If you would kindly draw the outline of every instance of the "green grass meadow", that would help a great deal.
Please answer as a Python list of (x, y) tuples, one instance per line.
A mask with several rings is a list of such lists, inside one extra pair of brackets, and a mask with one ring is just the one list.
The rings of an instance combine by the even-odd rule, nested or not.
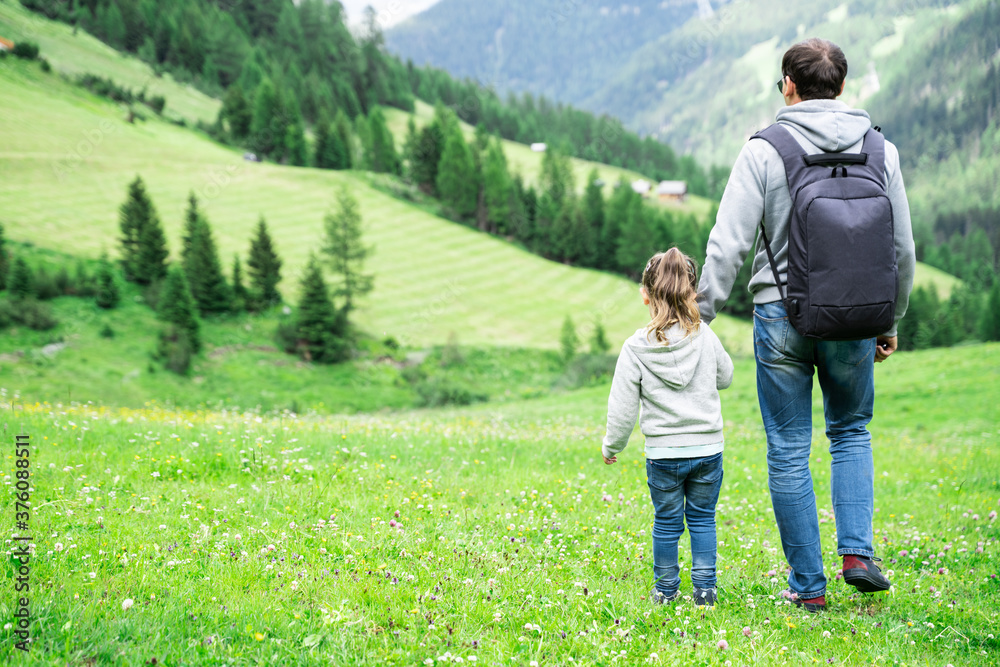
[[(725, 480), (718, 510), (721, 602), (712, 609), (699, 608), (688, 598), (656, 607), (646, 597), (651, 582), (650, 511), (639, 435), (613, 468), (599, 460), (607, 387), (503, 405), (353, 417), (137, 409), (14, 400), (10, 385), (1, 390), (6, 439), (25, 432), (32, 439), (32, 633), (35, 643), (27, 657), (5, 645), (4, 664), (283, 664), (683, 665), (994, 665), (998, 655), (1000, 455), (997, 451), (1000, 345), (898, 354), (877, 369), (877, 415), (872, 425), (876, 466), (876, 548), (895, 585), (888, 594), (861, 595), (837, 580), (833, 517), (829, 497), (829, 461), (821, 427), (815, 430), (813, 470), (830, 584), (827, 613), (809, 616), (780, 598), (786, 573), (766, 487), (763, 433), (756, 410), (752, 361), (739, 361), (734, 386), (723, 395), (726, 426)], [(14, 461), (8, 452), (1, 475), (13, 496)], [(11, 598), (2, 596), (0, 616), (11, 618)], [(690, 562), (686, 536), (681, 541), (682, 563)]]
[[(604, 325), (613, 351), (649, 317), (633, 283), (620, 277), (552, 262), (383, 192), (385, 182), (370, 175), (253, 163), (195, 131), (153, 116), (130, 125), (125, 109), (69, 83), (58, 73), (95, 73), (167, 97), (168, 119), (214, 119), (219, 103), (66, 26), (36, 18), (11, 0), (0, 0), (0, 36), (34, 39), (56, 71), (10, 57), (0, 60), (0, 216), (10, 250), (49, 271), (117, 252), (118, 210), (130, 181), (141, 174), (160, 214), (176, 261), (187, 197), (193, 190), (212, 226), (227, 273), (235, 252), (245, 258), (253, 226), (264, 215), (283, 259), (285, 301), (295, 303), (301, 271), (322, 240), (324, 217), (343, 186), (360, 202), (376, 287), (357, 310), (357, 358), (332, 367), (306, 363), (274, 347), (281, 311), (204, 319), (205, 348), (186, 377), (170, 374), (151, 358), (161, 325), (137, 288), (125, 284), (120, 306), (104, 312), (89, 299), (59, 297), (50, 303), (60, 325), (44, 333), (19, 327), (0, 330), (0, 426), (6, 447), (0, 460), (7, 556), (0, 567), (0, 665), (584, 665), (890, 665), (932, 667), (1000, 665), (1000, 343), (896, 354), (876, 368), (876, 415), (872, 425), (876, 469), (876, 550), (895, 587), (886, 594), (862, 595), (840, 582), (821, 396), (815, 394), (813, 471), (829, 585), (827, 612), (810, 616), (781, 597), (787, 573), (767, 489), (766, 444), (757, 404), (750, 322), (722, 316), (712, 326), (736, 361), (735, 382), (722, 396), (726, 430), (725, 477), (718, 512), (720, 604), (696, 608), (691, 598), (689, 537), (681, 537), (682, 599), (663, 607), (652, 604), (651, 513), (639, 432), (614, 467), (601, 462), (609, 382), (567, 370), (557, 351), (563, 317), (573, 316), (584, 351), (596, 321)], [(16, 538), (31, 535), (30, 653), (14, 649)], [(488, 400), (463, 407), (421, 408), (421, 373), (469, 388)], [(14, 444), (16, 434), (31, 438), (29, 527), (17, 527), (18, 464)], [(542, 157), (523, 145), (505, 142), (508, 159), (530, 181), (536, 180)], [(921, 264), (916, 281), (947, 295), (958, 280)], [(388, 110), (390, 126), (401, 144), (408, 115)], [(596, 164), (607, 184), (639, 174)], [(683, 208), (703, 218), (712, 203), (692, 197)], [(580, 189), (593, 164), (576, 160), (573, 167)], [(434, 111), (418, 103), (420, 124)]]

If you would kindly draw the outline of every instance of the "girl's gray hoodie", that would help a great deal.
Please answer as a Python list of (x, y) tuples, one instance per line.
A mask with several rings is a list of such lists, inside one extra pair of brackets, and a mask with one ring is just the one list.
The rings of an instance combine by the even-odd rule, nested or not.
[(646, 458), (689, 458), (713, 455), (723, 450), (724, 440), (719, 390), (730, 386), (733, 375), (733, 364), (718, 338), (707, 324), (702, 323), (690, 336), (676, 323), (666, 331), (668, 344), (661, 343), (644, 328), (637, 331), (624, 344), (618, 359), (608, 403), (607, 431), (602, 446), (603, 455), (610, 458), (625, 449), (641, 409), (640, 428), (645, 437)]

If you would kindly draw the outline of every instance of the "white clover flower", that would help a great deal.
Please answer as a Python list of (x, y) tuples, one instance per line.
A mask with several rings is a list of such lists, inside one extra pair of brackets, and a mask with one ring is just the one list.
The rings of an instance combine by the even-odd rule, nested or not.
[(127, 610), (132, 607), (134, 603), (133, 599), (129, 598), (126, 598), (121, 604), (121, 606), (123, 610)]

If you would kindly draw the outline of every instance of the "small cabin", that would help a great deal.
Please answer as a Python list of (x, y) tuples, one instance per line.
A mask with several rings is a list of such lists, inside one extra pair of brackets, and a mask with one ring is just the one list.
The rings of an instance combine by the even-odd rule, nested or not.
[(546, 143), (532, 143), (530, 146), (531, 151), (541, 153), (546, 151), (547, 147)]
[(657, 188), (657, 196), (660, 201), (664, 201), (685, 202), (687, 194), (687, 187), (685, 181), (661, 181)]

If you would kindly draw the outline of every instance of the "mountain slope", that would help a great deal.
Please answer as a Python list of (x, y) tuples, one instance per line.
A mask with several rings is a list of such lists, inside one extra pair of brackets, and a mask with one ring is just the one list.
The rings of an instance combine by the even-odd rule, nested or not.
[(443, 0), (429, 10), (404, 22), (386, 34), (388, 48), (414, 60), (416, 65), (433, 64), (461, 77), (471, 77), (500, 90), (528, 91), (568, 102), (581, 101), (596, 93), (617, 70), (625, 64), (634, 50), (681, 25), (697, 12), (698, 3), (693, 0), (634, 0), (623, 5), (589, 0), (499, 0), (487, 3), (464, 0)]
[[(0, 109), (0, 206), (7, 235), (13, 239), (89, 257), (117, 250), (117, 215), (129, 181), (142, 174), (164, 223), (171, 249), (177, 254), (187, 193), (195, 192), (212, 226), (224, 263), (230, 266), (233, 253), (246, 253), (252, 228), (262, 214), (267, 220), (284, 261), (282, 289), (288, 299), (295, 299), (301, 269), (322, 239), (322, 221), (341, 185), (358, 197), (367, 227), (365, 241), (375, 247), (367, 268), (376, 275), (375, 289), (358, 314), (361, 325), (376, 335), (392, 335), (408, 346), (441, 343), (454, 331), (461, 343), (556, 348), (562, 319), (571, 314), (585, 337), (596, 317), (604, 322), (610, 341), (622, 340), (647, 318), (633, 283), (622, 278), (544, 260), (503, 241), (435, 217), (369, 187), (366, 174), (289, 167), (243, 161), (239, 152), (215, 144), (199, 134), (156, 119), (129, 125), (119, 107), (64, 82), (57, 75), (41, 73), (38, 66), (9, 58), (0, 69), (0, 85), (7, 97)], [(716, 328), (734, 351), (748, 351), (748, 324), (725, 318)]]

